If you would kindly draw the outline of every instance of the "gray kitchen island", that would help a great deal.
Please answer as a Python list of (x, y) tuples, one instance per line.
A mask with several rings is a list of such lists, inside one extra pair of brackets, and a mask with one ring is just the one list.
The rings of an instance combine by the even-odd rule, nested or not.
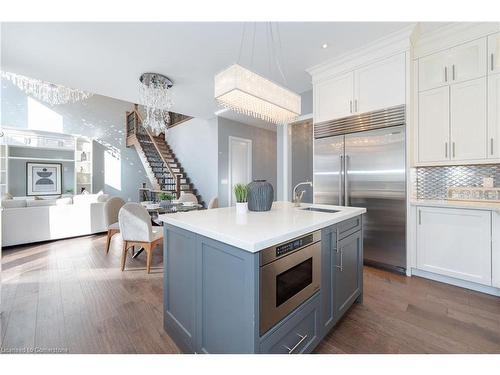
[(310, 353), (356, 300), (362, 303), (363, 287), (362, 274), (363, 252), (362, 219), (365, 208), (318, 205), (304, 205), (299, 208), (288, 202), (274, 202), (271, 211), (237, 214), (234, 207), (163, 215), (158, 218), (164, 223), (164, 328), (183, 352), (191, 353)]

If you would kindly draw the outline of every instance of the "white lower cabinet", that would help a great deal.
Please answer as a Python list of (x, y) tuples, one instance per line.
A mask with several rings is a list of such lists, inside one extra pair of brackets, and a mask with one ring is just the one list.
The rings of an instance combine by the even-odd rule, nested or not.
[(492, 286), (497, 287), (495, 288), (500, 288), (500, 212), (493, 212), (492, 215), (492, 258)]
[(417, 248), (416, 261), (418, 269), (450, 277), (485, 285), (492, 286), (492, 258), (491, 235), (491, 211), (433, 207), (417, 207)]

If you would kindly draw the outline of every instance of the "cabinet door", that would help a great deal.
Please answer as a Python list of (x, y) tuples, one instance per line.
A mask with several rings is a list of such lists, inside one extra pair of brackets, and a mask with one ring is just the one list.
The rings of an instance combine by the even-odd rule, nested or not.
[(449, 160), (449, 87), (446, 86), (419, 93), (419, 108), (418, 131), (418, 158), (419, 162), (432, 162)]
[(446, 85), (448, 85), (450, 78), (447, 68), (449, 50), (440, 52), (419, 59), (418, 65), (419, 91), (422, 91)]
[(452, 144), (451, 151), (452, 160), (467, 160), (482, 159), (486, 158), (487, 150), (487, 128), (486, 77), (464, 82), (457, 84), (451, 86), (450, 100), (451, 106), (451, 140)]
[(438, 274), (491, 286), (491, 220), (489, 211), (425, 207), (418, 207), (417, 212), (417, 268)]
[(481, 38), (455, 47), (450, 50), (450, 59), (449, 68), (451, 71), (451, 82), (456, 83), (481, 77), (486, 74), (486, 38)]
[(493, 238), (492, 239), (492, 286), (497, 287), (495, 288), (500, 288), (500, 213), (495, 211), (496, 212), (492, 212), (492, 234)]
[(330, 227), (323, 229), (321, 235), (322, 240), (321, 243), (322, 248), (321, 269), (321, 326), (322, 336), (329, 332), (334, 325), (336, 316), (335, 315), (334, 295), (335, 281), (335, 270), (337, 262), (336, 256), (337, 230), (337, 226), (330, 226)]
[(331, 120), (343, 117), (348, 116), (353, 112), (353, 81), (354, 73), (350, 72), (350, 73), (321, 82), (314, 86), (314, 122), (317, 123)]
[(488, 77), (488, 158), (500, 158), (500, 74), (496, 74)]
[(405, 79), (405, 52), (391, 57), (359, 69), (355, 71), (355, 78), (354, 113), (362, 113), (382, 109), (405, 103), (405, 88), (406, 84)]
[(362, 232), (358, 231), (339, 241), (337, 245), (337, 263), (334, 270), (335, 276), (334, 301), (335, 303), (335, 314), (337, 318), (342, 316), (360, 294), (362, 287), (362, 266), (363, 262), (362, 239)]
[(488, 70), (489, 74), (500, 73), (500, 33), (496, 33), (488, 37)]

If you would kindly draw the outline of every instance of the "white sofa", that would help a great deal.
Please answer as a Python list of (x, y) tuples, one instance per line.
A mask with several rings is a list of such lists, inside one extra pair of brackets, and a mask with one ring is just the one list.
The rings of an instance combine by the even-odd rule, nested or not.
[(104, 221), (104, 204), (108, 197), (105, 195), (89, 194), (57, 199), (34, 200), (26, 199), (15, 199), (2, 201), (2, 246), (8, 246), (87, 235), (107, 231)]

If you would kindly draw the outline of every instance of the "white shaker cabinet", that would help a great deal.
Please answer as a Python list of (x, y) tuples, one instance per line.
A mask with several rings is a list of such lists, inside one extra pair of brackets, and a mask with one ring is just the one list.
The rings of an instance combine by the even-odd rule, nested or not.
[(449, 51), (445, 50), (419, 59), (418, 66), (418, 90), (422, 91), (450, 84), (449, 83), (449, 74), (447, 64), (448, 66)]
[(492, 286), (497, 287), (495, 288), (500, 288), (500, 212), (496, 211), (492, 213), (492, 237), (493, 235), (492, 242)]
[(488, 70), (489, 74), (493, 74), (500, 73), (500, 33), (496, 33), (488, 37)]
[(406, 84), (405, 77), (405, 54), (401, 53), (388, 58), (355, 70), (354, 80), (355, 84), (354, 91), (354, 113), (363, 113), (386, 108), (405, 103), (405, 88)]
[(418, 160), (421, 162), (434, 162), (450, 160), (449, 132), (449, 101), (449, 93), (450, 91), (448, 86), (444, 86), (429, 90), (419, 93), (419, 105), (418, 148)]
[(496, 74), (488, 76), (488, 158), (500, 158), (500, 74)]
[(354, 77), (353, 72), (341, 76), (332, 78), (316, 84), (314, 86), (314, 122), (318, 123), (348, 116), (353, 113), (353, 99)]
[(417, 251), (416, 260), (418, 269), (463, 280), (486, 285), (492, 285), (491, 260), (491, 211), (430, 207), (417, 207)]
[(486, 38), (482, 38), (465, 43), (450, 49), (449, 63), (450, 83), (454, 83), (463, 82), (467, 80), (474, 79), (486, 75), (487, 42)]
[(450, 110), (451, 117), (450, 121), (451, 147), (451, 159), (456, 161), (465, 160), (485, 159), (487, 155), (487, 122), (486, 77), (481, 78), (451, 85), (450, 101), (451, 105)]

